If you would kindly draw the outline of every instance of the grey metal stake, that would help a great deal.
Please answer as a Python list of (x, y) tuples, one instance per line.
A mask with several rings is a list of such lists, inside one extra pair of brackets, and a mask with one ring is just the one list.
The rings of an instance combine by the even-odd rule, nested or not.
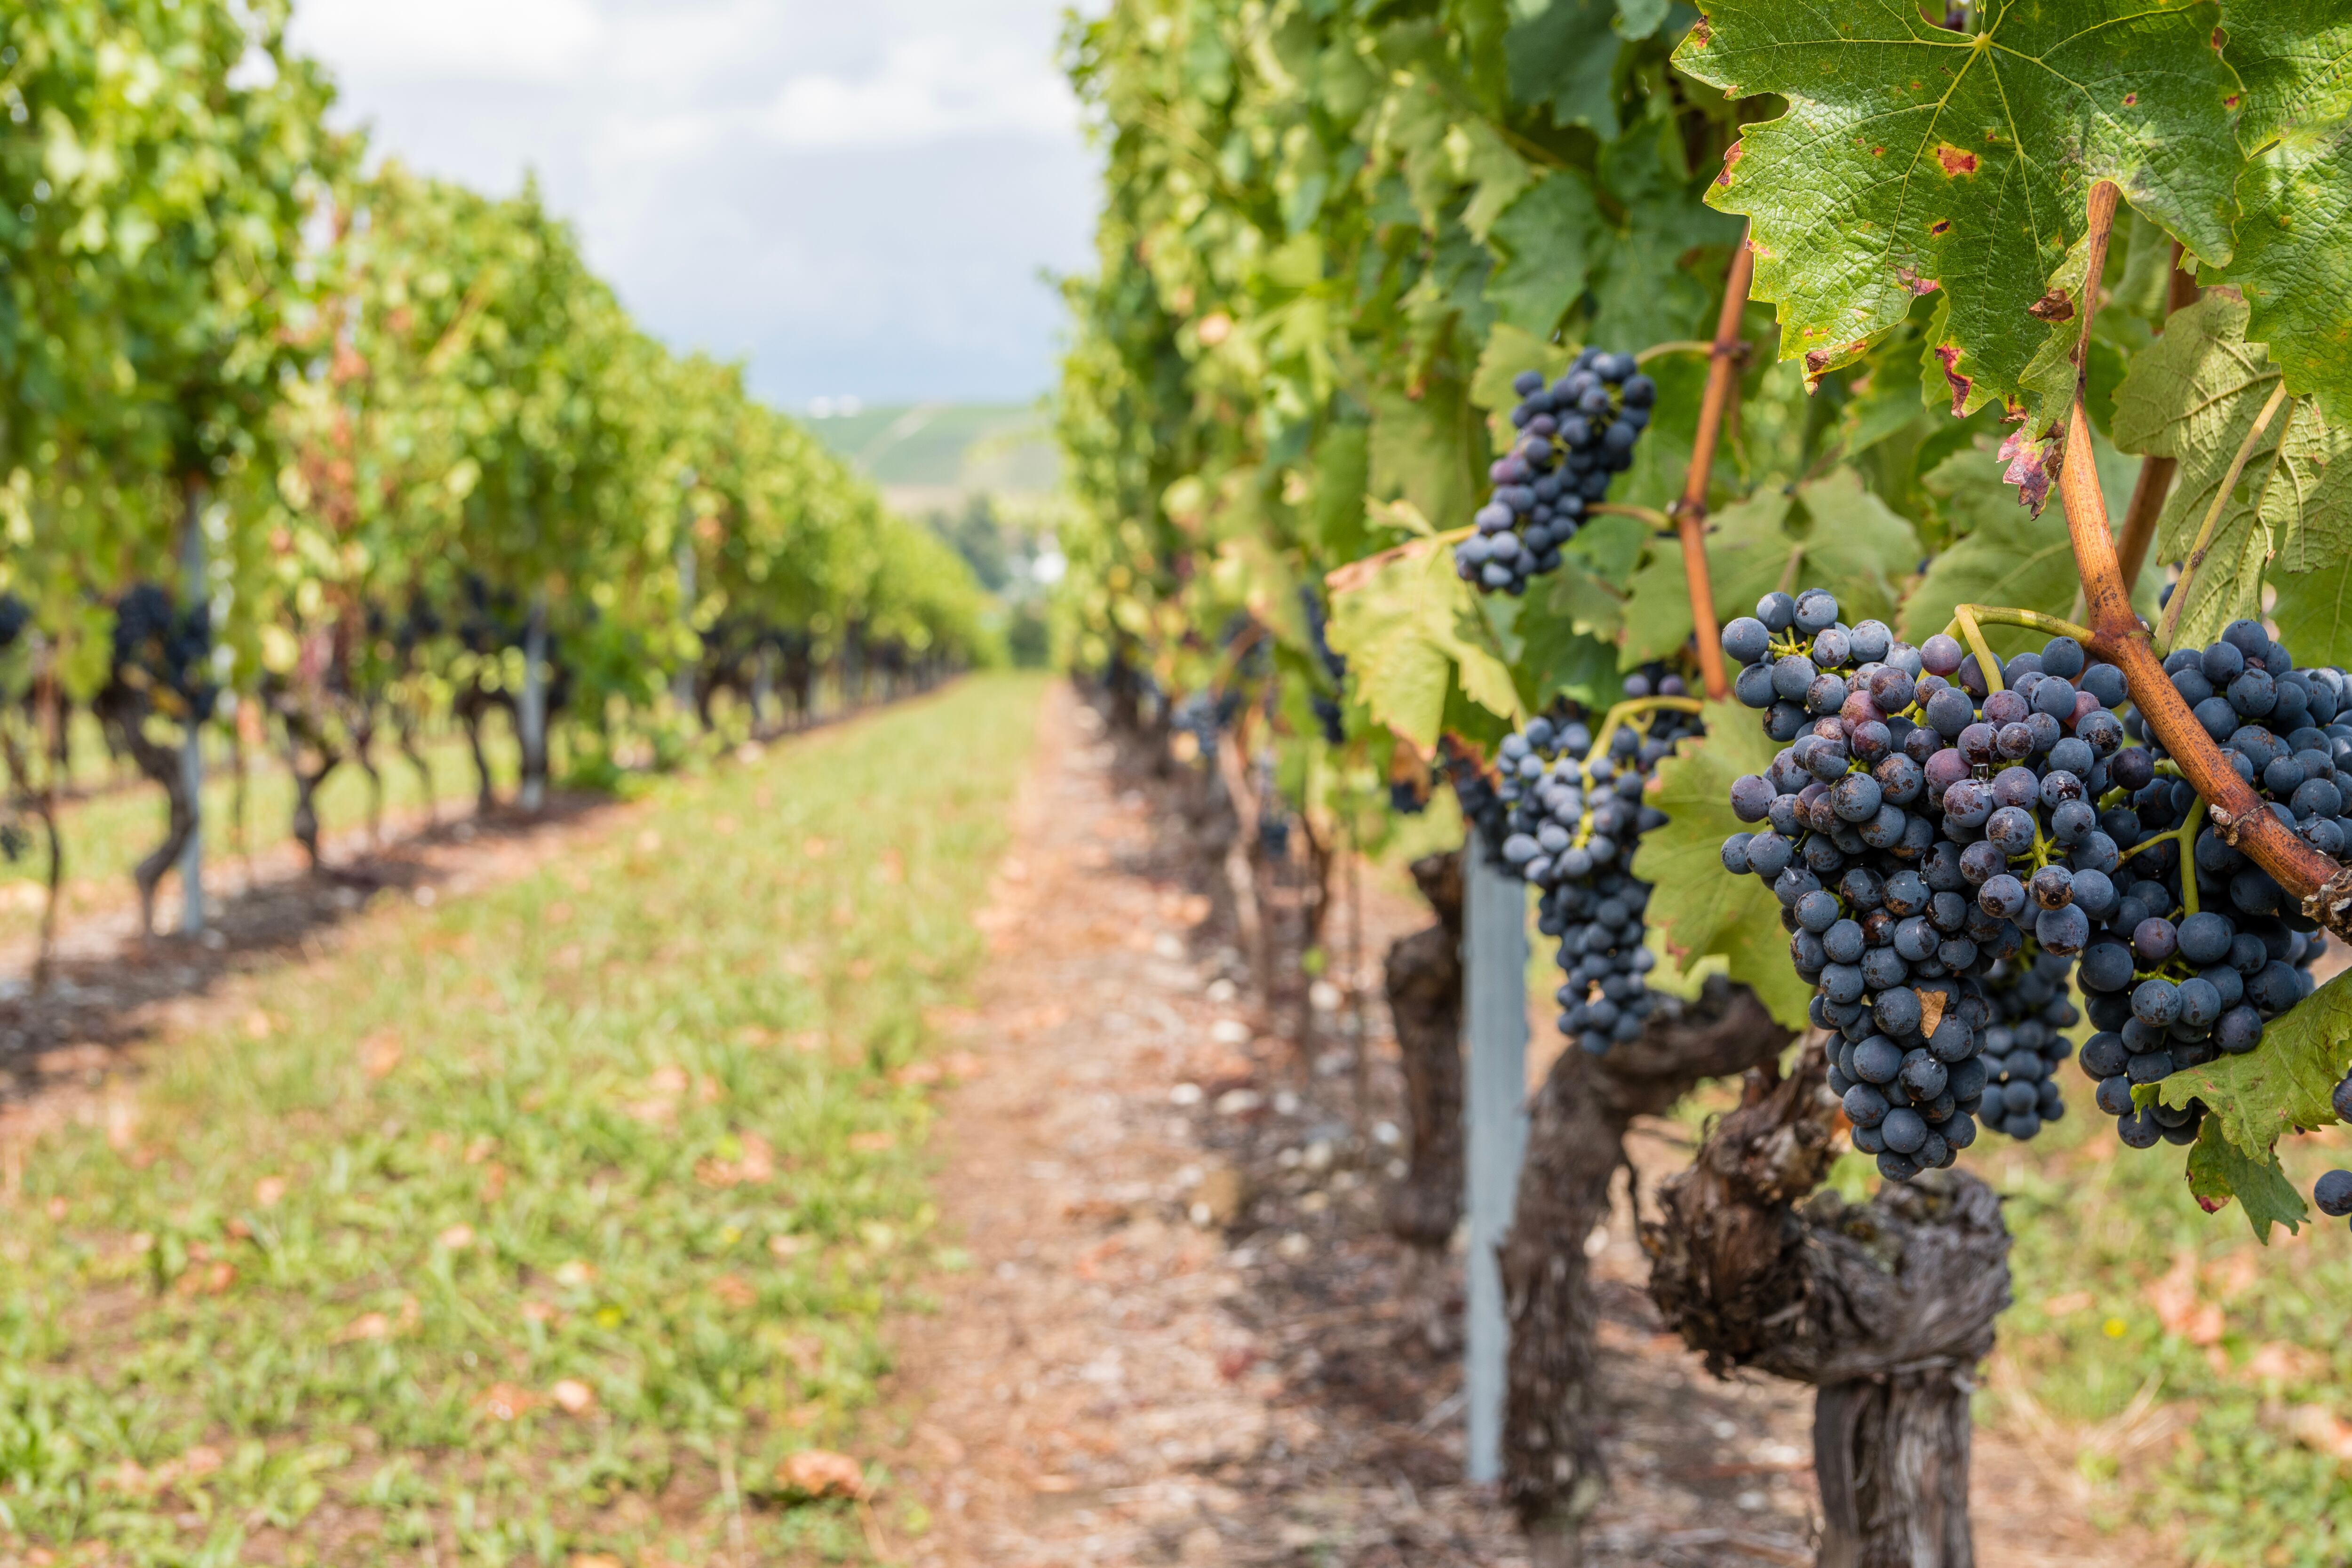
[(1508, 1337), (1497, 1251), (1511, 1223), (1528, 1130), (1526, 1085), (1527, 994), (1526, 884), (1490, 859), (1480, 835), (1473, 829), (1465, 844), (1465, 1024), (1468, 1058), (1465, 1096), (1468, 1248), (1465, 1301), (1465, 1392), (1468, 1480), (1484, 1485), (1500, 1478)]
[[(201, 935), (205, 928), (205, 903), (203, 876), (203, 788), (205, 770), (202, 750), (202, 723), (190, 713), (182, 749), (182, 779), (194, 817), (194, 826), (183, 849), (178, 867), (183, 894), (182, 933), (190, 936)], [(190, 611), (208, 599), (207, 566), (202, 521), (206, 487), (198, 479), (186, 480), (184, 494), (183, 567)]]

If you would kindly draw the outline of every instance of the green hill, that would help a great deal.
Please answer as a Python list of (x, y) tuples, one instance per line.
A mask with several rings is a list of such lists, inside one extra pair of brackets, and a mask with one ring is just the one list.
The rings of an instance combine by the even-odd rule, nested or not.
[(908, 514), (955, 510), (972, 496), (1026, 497), (1049, 493), (1057, 482), (1058, 461), (1045, 409), (1034, 405), (928, 404), (877, 406), (848, 415), (807, 418), (807, 426), (833, 450), (876, 481), (895, 508)]

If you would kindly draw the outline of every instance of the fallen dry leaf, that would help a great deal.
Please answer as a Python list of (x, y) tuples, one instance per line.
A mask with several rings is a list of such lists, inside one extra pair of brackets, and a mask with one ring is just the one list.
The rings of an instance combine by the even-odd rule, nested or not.
[(787, 1457), (779, 1466), (778, 1479), (781, 1485), (816, 1499), (833, 1496), (861, 1498), (866, 1494), (863, 1468), (856, 1460), (842, 1453), (811, 1448)]
[(185, 1296), (210, 1296), (226, 1293), (236, 1275), (234, 1266), (225, 1261), (215, 1261), (208, 1264), (193, 1266), (181, 1273), (172, 1285), (173, 1293)]
[(625, 1568), (621, 1559), (609, 1554), (600, 1553), (574, 1552), (568, 1558), (568, 1568)]
[(549, 1396), (556, 1405), (569, 1415), (576, 1416), (584, 1415), (594, 1407), (596, 1401), (595, 1392), (583, 1381), (566, 1378), (556, 1382), (549, 1390)]
[(490, 1419), (504, 1422), (516, 1420), (540, 1403), (539, 1395), (509, 1383), (501, 1382), (489, 1386), (475, 1398), (471, 1405), (476, 1413)]
[(887, 1152), (894, 1148), (897, 1142), (896, 1134), (885, 1129), (852, 1134), (846, 1142), (852, 1152), (866, 1153), (876, 1153)]
[(712, 1284), (713, 1294), (729, 1306), (739, 1310), (747, 1309), (754, 1305), (757, 1300), (757, 1290), (738, 1276), (730, 1274), (719, 1277)]
[(273, 1174), (265, 1176), (257, 1181), (253, 1189), (253, 1199), (257, 1207), (267, 1209), (275, 1207), (285, 1196), (288, 1190), (288, 1182), (284, 1177)]
[(571, 1259), (558, 1266), (552, 1276), (559, 1284), (573, 1289), (583, 1288), (593, 1280), (595, 1274), (593, 1266), (582, 1259)]
[(2306, 1447), (2341, 1460), (2352, 1460), (2352, 1426), (2326, 1406), (2315, 1403), (2295, 1406), (2290, 1413), (2287, 1423), (2290, 1435)]
[(2042, 1304), (2042, 1310), (2048, 1317), (2056, 1318), (2067, 1316), (2095, 1305), (2096, 1300), (2090, 1292), (2078, 1290), (2050, 1296)]
[(247, 1014), (242, 1022), (243, 1030), (248, 1038), (257, 1041), (266, 1040), (272, 1033), (273, 1022), (268, 1013), (257, 1007)]
[(448, 1226), (440, 1232), (436, 1239), (443, 1247), (452, 1251), (465, 1250), (474, 1245), (475, 1232), (470, 1226), (461, 1222)]
[(767, 1245), (772, 1256), (779, 1262), (788, 1261), (804, 1250), (809, 1244), (806, 1238), (788, 1234), (777, 1234), (770, 1237)]
[(380, 1341), (389, 1339), (394, 1331), (390, 1316), (381, 1311), (370, 1311), (358, 1317), (333, 1336), (332, 1342), (344, 1343), (363, 1341)]
[(2193, 1251), (2184, 1247), (2177, 1253), (2171, 1269), (2147, 1288), (2146, 1294), (2166, 1331), (2177, 1334), (2196, 1346), (2216, 1344), (2224, 1331), (2224, 1318), (2219, 1304), (2199, 1300), (2197, 1285), (2197, 1259)]
[(402, 1060), (403, 1047), (400, 1034), (395, 1028), (387, 1026), (373, 1032), (361, 1041), (359, 1050), (361, 1065), (369, 1079), (380, 1079), (390, 1074)]

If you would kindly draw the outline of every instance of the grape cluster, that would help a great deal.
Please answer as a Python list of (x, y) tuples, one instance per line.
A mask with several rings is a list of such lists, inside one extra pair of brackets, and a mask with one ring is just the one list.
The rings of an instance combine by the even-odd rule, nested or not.
[(2074, 1020), (2063, 991), (2072, 961), (2090, 939), (2093, 913), (2113, 901), (2121, 848), (2102, 827), (2095, 803), (2108, 790), (2126, 731), (2111, 709), (2125, 700), (2124, 678), (2064, 637), (2011, 662), (1996, 691), (1975, 659), (1946, 635), (1910, 647), (1874, 620), (1845, 626), (1832, 595), (1814, 588), (1795, 598), (1776, 592), (1724, 630), (1723, 648), (1741, 667), (1735, 690), (1785, 747), (1764, 774), (1739, 778), (1729, 792), (1736, 815), (1759, 827), (1726, 840), (1722, 864), (1774, 888), (1799, 973), (1818, 987), (1813, 1022), (1836, 1032), (1830, 1079), (1854, 1125), (1853, 1140), (1895, 1181), (1950, 1163), (1983, 1125), (2025, 1138), (2064, 1113), (2049, 1069), (2068, 1049), (2057, 1031)]
[[(1330, 647), (1327, 638), (1327, 618), (1322, 601), (1311, 585), (1300, 584), (1297, 592), (1313, 650), (1336, 689), (1343, 690), (1349, 666), (1347, 659)], [(1342, 709), (1335, 697), (1318, 689), (1310, 693), (1310, 703), (1327, 743), (1336, 747), (1344, 743), (1345, 735)]]
[[(2122, 847), (2129, 877), (2096, 920), (2080, 973), (2091, 1021), (2100, 1031), (2083, 1045), (2082, 1067), (2098, 1084), (2096, 1100), (2131, 1147), (2195, 1141), (2203, 1106), (2134, 1108), (2132, 1087), (2260, 1046), (2266, 1023), (2293, 1008), (2314, 986), (2308, 971), (2325, 942), (2273, 879), (2215, 834), (2204, 832), (2205, 807), (2135, 712), (2126, 724), (2148, 743), (2120, 754), (2101, 825)], [(2352, 682), (2334, 668), (2301, 670), (2257, 622), (2238, 621), (2211, 647), (2178, 649), (2164, 661), (2167, 674), (2224, 757), (2277, 816), (2320, 852), (2340, 858), (2352, 831), (2347, 797), (2352, 784), (2352, 724), (2336, 722), (2339, 710), (2352, 718)]]
[(1508, 452), (1491, 465), (1492, 500), (1475, 515), (1475, 532), (1455, 548), (1457, 574), (1484, 591), (1523, 595), (1530, 578), (1557, 569), (1560, 546), (1575, 535), (1589, 504), (1601, 500), (1613, 476), (1630, 468), (1635, 446), (1652, 416), (1656, 387), (1629, 355), (1587, 349), (1580, 353), (1566, 374), (1548, 387), (1539, 372), (1522, 373), (1512, 384), (1522, 400), (1512, 411), (1512, 424), (1521, 433)]
[(1979, 1047), (1988, 1077), (1977, 1117), (1986, 1126), (2020, 1141), (2032, 1138), (2045, 1122), (2062, 1119), (2065, 1110), (2054, 1072), (2074, 1051), (2073, 1043), (2062, 1031), (2082, 1021), (2069, 994), (2070, 960), (2044, 952), (2029, 961), (2005, 961), (1978, 983), (1990, 1008)]
[(209, 605), (200, 603), (184, 612), (175, 607), (169, 594), (152, 584), (131, 586), (116, 604), (113, 633), (111, 679), (118, 685), (146, 691), (158, 707), (177, 718), (208, 719), (217, 695), (217, 688), (208, 679), (211, 647)]
[[(1596, 1056), (1638, 1035), (1656, 999), (1643, 979), (1656, 963), (1643, 941), (1650, 886), (1630, 875), (1630, 866), (1641, 836), (1665, 822), (1665, 816), (1642, 798), (1646, 780), (1679, 739), (1699, 732), (1697, 715), (1671, 708), (1636, 708), (1598, 737), (1581, 718), (1538, 719), (1503, 742), (1486, 816), (1499, 835), (1502, 864), (1539, 889), (1538, 931), (1559, 941), (1555, 960), (1564, 977), (1558, 993), (1560, 1032)], [(1654, 667), (1627, 677), (1622, 689), (1628, 703), (1686, 695), (1682, 678)]]

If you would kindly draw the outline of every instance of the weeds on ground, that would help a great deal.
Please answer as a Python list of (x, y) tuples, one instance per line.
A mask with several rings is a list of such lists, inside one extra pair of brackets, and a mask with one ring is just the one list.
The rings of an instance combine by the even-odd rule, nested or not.
[(122, 1563), (659, 1561), (697, 1563), (857, 1559), (877, 1521), (862, 1502), (806, 1500), (826, 1472), (792, 1458), (843, 1439), (885, 1365), (877, 1321), (911, 1291), (926, 1261), (924, 1009), (951, 995), (983, 951), (973, 924), (1030, 737), (1035, 681), (973, 679), (940, 696), (772, 750), (765, 760), (666, 783), (550, 868), (479, 899), (383, 910), (339, 956), (257, 980), (218, 1026), (192, 1027), (147, 1051), (144, 1081), (25, 1152), (0, 1214), (0, 1548), (21, 1559), (92, 1542)]

